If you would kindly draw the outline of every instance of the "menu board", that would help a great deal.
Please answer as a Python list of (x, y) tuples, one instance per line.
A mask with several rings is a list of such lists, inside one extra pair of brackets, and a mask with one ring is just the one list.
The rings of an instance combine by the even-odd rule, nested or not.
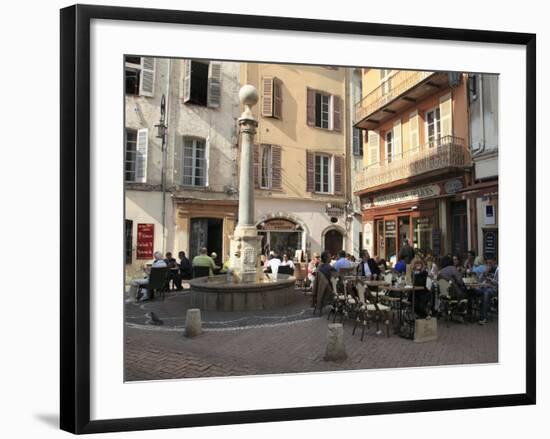
[(485, 259), (497, 259), (497, 255), (498, 253), (497, 249), (498, 241), (498, 234), (497, 230), (493, 230), (483, 229), (483, 254)]
[(153, 249), (154, 243), (154, 224), (137, 224), (137, 240), (136, 259), (152, 259), (154, 251)]
[(392, 238), (396, 237), (396, 222), (394, 221), (385, 221), (385, 234), (386, 238)]

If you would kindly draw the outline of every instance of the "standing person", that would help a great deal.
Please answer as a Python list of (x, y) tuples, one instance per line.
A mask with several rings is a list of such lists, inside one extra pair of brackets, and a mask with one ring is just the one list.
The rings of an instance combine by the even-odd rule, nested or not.
[(340, 269), (345, 268), (352, 268), (352, 264), (351, 263), (347, 258), (346, 252), (344, 250), (340, 251), (338, 255), (339, 257), (337, 261), (335, 262), (334, 267), (336, 271), (340, 271)]
[(316, 272), (318, 267), (320, 263), (320, 255), (317, 253), (313, 253), (313, 257), (312, 258), (308, 264), (307, 269), (307, 278), (310, 284), (312, 284), (315, 278)]
[(193, 275), (192, 265), (190, 260), (186, 257), (186, 253), (183, 251), (178, 252), (178, 257), (180, 260), (179, 266), (181, 279), (183, 279), (187, 280), (192, 279)]
[(199, 255), (194, 257), (192, 264), (193, 267), (209, 267), (209, 275), (212, 276), (216, 268), (217, 268), (215, 264), (213, 259), (208, 255), (208, 251), (206, 247), (202, 247)]
[(415, 251), (414, 250), (410, 245), (408, 239), (404, 239), (403, 244), (403, 245), (400, 251), (399, 250), (398, 260), (404, 260), (407, 265), (410, 265), (415, 255)]
[(368, 250), (364, 249), (361, 253), (361, 260), (357, 268), (358, 276), (377, 276), (381, 275), (381, 271), (379, 267), (374, 259), (370, 257)]
[[(134, 300), (138, 299), (137, 295), (140, 288), (149, 284), (149, 277), (151, 268), (163, 267), (167, 266), (165, 261), (163, 260), (162, 253), (158, 251), (154, 253), (154, 260), (150, 268), (149, 267), (143, 268), (146, 273), (146, 277), (142, 279), (136, 279), (131, 282), (130, 293), (130, 297), (134, 299)], [(139, 300), (140, 302), (144, 301), (149, 300), (149, 290), (145, 289), (143, 296)]]

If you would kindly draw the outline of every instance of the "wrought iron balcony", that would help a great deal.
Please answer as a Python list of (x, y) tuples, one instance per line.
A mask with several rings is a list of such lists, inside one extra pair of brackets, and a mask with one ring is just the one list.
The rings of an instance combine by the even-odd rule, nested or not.
[(441, 173), (452, 170), (452, 168), (463, 168), (471, 165), (470, 155), (464, 146), (464, 139), (452, 136), (445, 136), (411, 150), (365, 167), (362, 175), (358, 176), (355, 184), (354, 191), (364, 193), (382, 185), (418, 176), (435, 171), (441, 171)]
[(385, 81), (365, 96), (356, 104), (354, 126), (365, 130), (374, 129), (383, 121), (404, 110), (423, 98), (448, 86), (449, 82), (448, 73), (442, 72), (397, 70)]

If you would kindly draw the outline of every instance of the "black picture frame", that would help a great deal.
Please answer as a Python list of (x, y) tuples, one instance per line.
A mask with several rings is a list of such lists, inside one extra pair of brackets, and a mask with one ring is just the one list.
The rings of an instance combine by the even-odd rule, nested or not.
[[(342, 417), (536, 404), (536, 284), (535, 261), (536, 247), (536, 34), (337, 21), (168, 10), (79, 5), (61, 9), (60, 33), (61, 109), (60, 119), (61, 143), (61, 231), (60, 253), (63, 257), (61, 270), (60, 419), (61, 429), (77, 434), (137, 430), (310, 419), (330, 417)], [(170, 23), (327, 33), (510, 44), (524, 46), (526, 50), (526, 189), (526, 327), (526, 392), (517, 394), (390, 402), (213, 413), (189, 414), (121, 419), (90, 420), (90, 183), (90, 22), (94, 19)]]

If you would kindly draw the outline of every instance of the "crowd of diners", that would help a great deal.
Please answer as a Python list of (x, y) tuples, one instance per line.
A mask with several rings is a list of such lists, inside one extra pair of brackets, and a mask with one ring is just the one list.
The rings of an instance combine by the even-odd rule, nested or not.
[[(474, 299), (480, 298), (479, 319), (478, 323), (483, 326), (487, 321), (487, 314), (491, 298), (497, 295), (498, 289), (498, 274), (499, 268), (495, 259), (485, 259), (481, 256), (476, 256), (475, 252), (468, 250), (467, 257), (462, 261), (458, 255), (445, 255), (441, 257), (435, 257), (429, 253), (425, 254), (412, 248), (406, 239), (394, 265), (377, 256), (371, 257), (367, 250), (362, 250), (358, 259), (342, 250), (336, 256), (325, 250), (321, 254), (315, 253), (307, 266), (307, 280), (311, 286), (320, 272), (328, 278), (344, 269), (349, 272), (350, 268), (357, 276), (374, 280), (381, 279), (386, 279), (389, 273), (393, 282), (409, 283), (417, 287), (425, 287), (424, 291), (415, 292), (415, 312), (421, 318), (439, 313), (439, 305), (437, 299), (436, 283), (431, 281), (442, 279), (449, 281), (452, 289), (449, 293), (458, 300), (466, 299), (467, 313), (471, 312), (471, 306)], [(478, 286), (474, 288), (468, 287), (473, 280)], [(460, 314), (456, 320), (463, 320)], [(464, 280), (468, 277), (470, 282)]]
[[(321, 274), (328, 278), (344, 269), (352, 272), (359, 277), (375, 280), (385, 278), (390, 273), (394, 282), (408, 282), (416, 286), (426, 286), (425, 290), (415, 294), (415, 311), (421, 318), (438, 312), (437, 302), (434, 298), (436, 294), (428, 279), (435, 280), (444, 279), (450, 282), (453, 288), (452, 295), (459, 299), (468, 299), (468, 308), (474, 298), (480, 298), (479, 324), (484, 325), (487, 321), (487, 315), (490, 299), (498, 293), (498, 275), (499, 267), (494, 259), (485, 259), (469, 250), (463, 262), (458, 255), (445, 255), (439, 258), (412, 248), (405, 239), (394, 264), (376, 256), (372, 257), (366, 249), (362, 250), (358, 258), (351, 254), (341, 251), (335, 255), (326, 250), (320, 253), (313, 253), (311, 260), (307, 263), (306, 288), (312, 288), (315, 278)], [(207, 247), (203, 247), (191, 262), (184, 251), (178, 252), (178, 260), (169, 252), (163, 256), (161, 252), (155, 252), (153, 262), (144, 267), (145, 277), (131, 281), (131, 297), (137, 300), (137, 290), (145, 291), (138, 301), (146, 301), (150, 299), (147, 289), (148, 277), (152, 268), (159, 267), (169, 268), (165, 289), (182, 290), (184, 280), (193, 279), (195, 266), (208, 268), (209, 275), (226, 274), (232, 270), (230, 258), (220, 266), (216, 264), (217, 254), (213, 252), (209, 255)], [(278, 254), (273, 251), (261, 256), (261, 267), (265, 273), (277, 273), (280, 267), (287, 266), (294, 271), (299, 261), (293, 261), (288, 253)], [(464, 278), (472, 278), (481, 286), (469, 289)]]

